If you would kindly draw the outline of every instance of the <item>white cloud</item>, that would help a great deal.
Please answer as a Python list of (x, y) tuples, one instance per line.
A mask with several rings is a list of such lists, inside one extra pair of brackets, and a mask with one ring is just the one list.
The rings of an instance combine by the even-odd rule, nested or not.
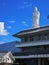
[(22, 23), (23, 25), (28, 26), (27, 22), (26, 21), (22, 21)]
[(24, 4), (27, 4), (29, 2), (24, 2)]
[(11, 20), (10, 23), (15, 23), (15, 21), (13, 20)]
[(29, 4), (26, 2), (24, 2), (24, 5), (19, 7), (18, 9), (22, 9), (30, 7), (32, 7), (32, 3), (29, 3)]
[(7, 26), (8, 29), (9, 27), (9, 29), (13, 27), (11, 26)]
[(22, 6), (18, 7), (18, 9), (24, 9), (25, 7), (26, 6)]
[(4, 29), (4, 22), (0, 22), (0, 35), (8, 35), (10, 33), (6, 32), (8, 31)]
[(25, 6), (27, 7), (32, 7), (32, 4), (28, 4), (28, 5)]
[(21, 6), (17, 9), (24, 9), (25, 7), (26, 6)]

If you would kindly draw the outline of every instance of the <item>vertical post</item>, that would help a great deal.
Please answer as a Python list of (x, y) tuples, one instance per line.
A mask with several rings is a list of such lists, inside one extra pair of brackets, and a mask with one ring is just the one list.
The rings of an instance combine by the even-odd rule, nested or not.
[(44, 65), (44, 58), (42, 61), (42, 65)]
[(38, 65), (41, 65), (41, 59), (38, 59)]

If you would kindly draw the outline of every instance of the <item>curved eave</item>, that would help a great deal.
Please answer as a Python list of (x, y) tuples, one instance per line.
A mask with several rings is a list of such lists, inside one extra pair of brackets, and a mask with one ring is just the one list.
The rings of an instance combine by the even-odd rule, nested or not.
[(42, 27), (33, 29), (25, 30), (13, 35), (15, 37), (21, 38), (22, 37), (26, 35), (32, 34), (32, 35), (44, 32), (49, 32), (49, 26), (46, 26)]
[(25, 47), (36, 46), (48, 45), (49, 45), (49, 41), (39, 41), (37, 42), (29, 42), (18, 44), (15, 46), (19, 48)]

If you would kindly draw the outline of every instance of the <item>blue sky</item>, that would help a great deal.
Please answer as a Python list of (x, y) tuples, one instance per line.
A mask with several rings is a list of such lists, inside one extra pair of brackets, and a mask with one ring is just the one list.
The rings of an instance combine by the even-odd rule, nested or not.
[[(5, 35), (1, 35), (0, 33), (0, 44), (13, 41), (15, 41), (19, 40), (12, 36), (12, 35), (22, 30), (31, 28), (32, 24), (32, 14), (35, 6), (37, 6), (39, 11), (40, 11), (40, 26), (45, 26), (49, 25), (49, 19), (47, 19), (47, 15), (49, 15), (49, 0), (0, 0), (0, 22), (4, 22), (4, 29), (8, 32), (5, 32), (10, 34)], [(0, 28), (1, 30), (1, 26)]]

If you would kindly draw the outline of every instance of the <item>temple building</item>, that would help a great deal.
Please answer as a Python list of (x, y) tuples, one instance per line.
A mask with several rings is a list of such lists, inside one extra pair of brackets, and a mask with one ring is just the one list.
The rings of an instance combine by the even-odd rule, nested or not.
[(13, 35), (13, 36), (17, 37), (21, 39), (21, 42), (17, 43), (16, 46), (16, 47), (21, 49), (21, 52), (15, 53), (13, 54), (17, 62), (19, 62), (20, 65), (49, 65), (49, 26), (46, 26), (40, 27), (39, 22), (40, 17), (40, 13), (37, 8), (36, 6), (34, 9), (34, 11), (32, 15), (32, 20), (33, 24), (31, 29), (21, 31)]

